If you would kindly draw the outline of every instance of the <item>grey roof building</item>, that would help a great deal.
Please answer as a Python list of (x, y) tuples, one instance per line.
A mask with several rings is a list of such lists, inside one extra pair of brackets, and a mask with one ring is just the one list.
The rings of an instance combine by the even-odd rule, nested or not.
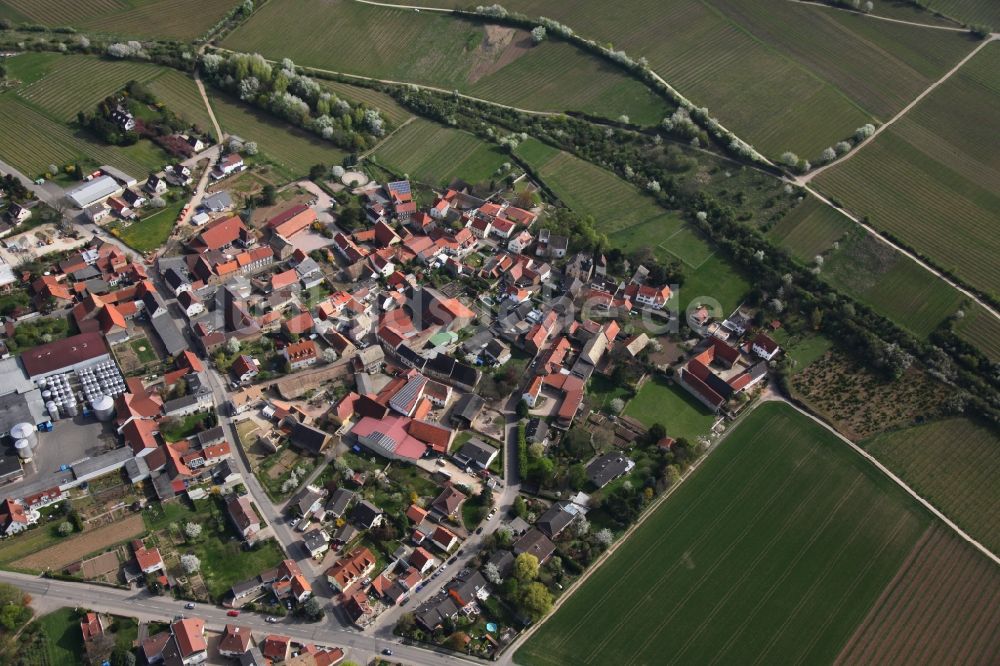
[(326, 508), (328, 515), (335, 519), (343, 516), (355, 496), (354, 492), (344, 488), (337, 488), (331, 495), (327, 503)]
[(634, 461), (619, 453), (612, 452), (598, 457), (589, 463), (586, 468), (587, 477), (594, 485), (600, 488), (630, 471), (635, 465)]
[(474, 437), (465, 442), (455, 456), (456, 460), (465, 465), (473, 464), (482, 469), (488, 468), (499, 454), (499, 450), (478, 438)]
[(167, 352), (171, 356), (176, 356), (189, 347), (183, 334), (169, 315), (165, 308), (159, 310), (150, 318), (150, 322), (153, 328)]
[(220, 191), (203, 198), (201, 206), (204, 210), (211, 212), (222, 212), (233, 208), (233, 201), (228, 191)]

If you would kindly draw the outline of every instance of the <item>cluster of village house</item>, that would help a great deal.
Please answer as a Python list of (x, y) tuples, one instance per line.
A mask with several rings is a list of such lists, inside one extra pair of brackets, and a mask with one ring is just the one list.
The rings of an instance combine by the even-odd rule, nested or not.
[[(613, 280), (602, 255), (567, 255), (569, 239), (533, 228), (536, 214), (508, 204), (488, 202), (449, 189), (426, 212), (418, 211), (407, 181), (369, 186), (364, 195), (368, 227), (350, 234), (336, 232), (320, 263), (295, 244), (319, 219), (311, 206), (297, 204), (275, 212), (258, 229), (225, 211), (227, 197), (205, 212), (210, 219), (187, 240), (184, 254), (157, 259), (155, 281), (113, 245), (99, 243), (72, 256), (30, 285), (40, 305), (68, 308), (81, 333), (1, 362), (5, 395), (0, 396), (4, 435), (21, 422), (42, 429), (59, 417), (47, 409), (41, 395), (48, 377), (77, 386), (89, 368), (111, 361), (109, 348), (134, 336), (139, 322), (154, 334), (173, 368), (154, 387), (133, 376), (107, 389), (107, 400), (84, 402), (82, 407), (112, 421), (125, 446), (75, 464), (54, 484), (45, 478), (22, 486), (0, 508), (0, 527), (7, 535), (30, 524), (40, 506), (61, 499), (68, 488), (110, 471), (122, 470), (131, 482), (149, 480), (159, 500), (200, 496), (205, 480), (232, 486), (240, 480), (222, 427), (213, 428), (178, 442), (166, 442), (158, 431), (162, 420), (220, 407), (239, 417), (259, 408), (273, 429), (261, 438), (275, 449), (281, 440), (311, 456), (324, 454), (336, 436), (393, 461), (415, 462), (429, 455), (448, 455), (458, 430), (469, 427), (486, 404), (475, 392), (483, 366), (509, 363), (514, 346), (531, 357), (521, 396), (533, 408), (543, 400), (555, 401), (551, 422), (536, 417), (528, 425), (528, 439), (547, 444), (549, 425), (565, 431), (578, 416), (589, 377), (635, 359), (651, 340), (646, 334), (624, 335), (617, 319), (637, 310), (663, 310), (672, 295), (669, 286), (652, 284), (641, 266), (629, 280)], [(405, 512), (413, 531), (387, 567), (375, 573), (376, 559), (365, 547), (349, 549), (325, 573), (348, 617), (366, 627), (381, 609), (397, 604), (460, 547), (461, 537), (442, 522), (458, 513), (466, 495), (447, 483), (427, 508), (414, 504)], [(722, 411), (730, 397), (760, 382), (779, 347), (763, 332), (737, 347), (750, 325), (740, 311), (719, 325), (699, 310), (688, 323), (705, 338), (677, 373), (681, 384), (714, 412)], [(308, 486), (291, 503), (299, 515), (304, 547), (317, 559), (352, 542), (383, 519), (383, 511), (345, 486), (332, 492)], [(229, 370), (234, 387), (227, 406), (215, 405), (203, 362), (234, 339), (250, 344), (265, 334), (276, 337), (289, 374), (274, 385), (284, 400), (268, 397), (252, 383), (263, 367), (251, 353), (238, 355)], [(534, 525), (517, 525), (514, 552), (497, 553), (495, 565), (507, 571), (517, 553), (534, 553), (543, 563), (553, 554), (559, 533), (586, 510), (584, 501), (555, 502)], [(458, 613), (472, 612), (489, 589), (480, 573), (450, 581), (445, 591), (417, 609), (417, 622), (431, 630)], [(233, 587), (230, 603), (236, 606), (265, 594), (301, 602), (313, 592), (293, 560)], [(476, 323), (476, 314), (452, 289), (428, 287), (417, 276), (438, 268), (457, 280), (472, 275), (489, 284), (497, 311), (490, 321)], [(269, 534), (248, 496), (227, 494), (226, 509), (234, 528), (249, 544)], [(293, 400), (324, 383), (353, 379), (354, 387), (319, 420), (298, 407)], [(632, 470), (633, 462), (613, 452), (588, 462), (587, 477), (599, 488)], [(498, 453), (494, 447), (474, 437), (453, 456), (461, 466), (485, 472)], [(317, 304), (302, 297), (307, 290), (328, 283), (332, 265), (349, 288), (328, 293)], [(149, 569), (160, 553), (135, 543), (136, 568), (148, 575), (163, 569)], [(0, 458), (0, 478), (14, 481), (22, 471), (17, 455)], [(593, 319), (573, 316), (581, 302), (590, 303)], [(172, 315), (163, 297), (176, 299), (182, 317)], [(179, 643), (174, 632), (160, 639), (163, 649)], [(543, 287), (554, 285), (557, 296), (542, 302)], [(237, 170), (241, 165), (232, 157), (216, 168)], [(484, 256), (480, 265), (467, 260), (474, 251)], [(145, 187), (155, 193), (158, 181), (152, 176)]]
[[(293, 666), (332, 666), (344, 660), (344, 652), (339, 648), (318, 646), (312, 643), (302, 643), (280, 634), (255, 635), (251, 628), (228, 623), (219, 636), (214, 650), (222, 657), (238, 661), (243, 666), (267, 666), (277, 663)], [(147, 637), (139, 644), (139, 650), (147, 665), (188, 666), (207, 662), (211, 652), (205, 629), (205, 623), (202, 619), (181, 617), (171, 622), (166, 630)], [(100, 663), (109, 655), (114, 644), (111, 619), (102, 614), (87, 611), (79, 624), (86, 653), (92, 663)]]

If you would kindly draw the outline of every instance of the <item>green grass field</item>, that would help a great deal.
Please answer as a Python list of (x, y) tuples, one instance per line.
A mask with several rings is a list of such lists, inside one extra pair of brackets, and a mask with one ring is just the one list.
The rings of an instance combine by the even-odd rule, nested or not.
[(80, 663), (84, 656), (83, 638), (80, 629), (80, 612), (70, 608), (62, 608), (38, 618), (45, 639), (44, 643), (46, 651), (47, 665), (63, 664)]
[(50, 26), (72, 26), (86, 30), (126, 36), (186, 40), (193, 39), (203, 34), (239, 3), (232, 0), (145, 0), (81, 0), (74, 2), (67, 0), (0, 0), (0, 14), (4, 9), (13, 10), (12, 18)]
[(370, 108), (378, 109), (386, 120), (393, 126), (398, 126), (414, 115), (403, 107), (389, 95), (373, 89), (333, 81), (318, 79), (320, 86), (353, 104), (363, 103)]
[(173, 229), (181, 210), (186, 202), (182, 200), (172, 204), (124, 228), (117, 229), (114, 235), (131, 247), (140, 252), (154, 251), (165, 243)]
[(827, 258), (822, 270), (822, 276), (834, 286), (863, 302), (919, 337), (925, 337), (956, 311), (963, 299), (962, 294), (914, 262), (860, 228), (851, 231), (840, 247)]
[(435, 186), (446, 184), (456, 177), (473, 183), (490, 180), (501, 165), (509, 160), (499, 149), (485, 143), (470, 133), (445, 127), (422, 119), (416, 119), (401, 129), (378, 147), (372, 156), (376, 162), (395, 172), (408, 175), (412, 179)]
[(1000, 103), (1000, 45), (990, 44), (964, 67), (852, 159), (820, 175), (815, 184), (858, 213), (870, 216), (872, 225), (889, 232), (979, 289), (995, 294), (1000, 293), (1000, 236), (997, 232), (997, 213), (1000, 209), (1000, 153), (996, 149), (996, 111)]
[(569, 598), (515, 654), (516, 662), (527, 665), (616, 663), (624, 657), (628, 663), (684, 664), (705, 663), (831, 663), (932, 521), (918, 505), (830, 433), (782, 403), (765, 403), (746, 416), (689, 479)]
[(863, 443), (865, 449), (898, 475), (917, 492), (994, 552), (1000, 551), (1000, 485), (996, 481), (1000, 472), (1000, 438), (986, 426), (964, 418), (955, 418), (918, 426), (878, 436)]
[[(634, 123), (656, 124), (666, 113), (666, 103), (642, 84), (596, 58), (563, 42), (547, 41), (535, 46), (526, 31), (495, 27), (488, 28), (444, 15), (366, 5), (346, 0), (275, 0), (262, 7), (252, 18), (222, 41), (226, 48), (259, 53), (277, 59), (290, 56), (297, 64), (376, 78), (415, 83), (464, 92), (497, 102), (542, 111), (578, 110), (613, 118), (626, 113)], [(345, 49), (344, 44), (354, 42), (359, 34), (365, 36), (364, 42)]]
[(697, 270), (685, 272), (685, 280), (679, 291), (681, 313), (685, 311), (694, 301), (702, 302), (705, 297), (717, 300), (720, 304), (723, 312), (731, 312), (743, 301), (750, 289), (750, 283), (735, 267), (719, 254), (715, 254), (699, 266)]
[(623, 413), (639, 420), (648, 427), (656, 423), (664, 425), (669, 436), (676, 437), (685, 437), (693, 440), (700, 436), (707, 435), (716, 417), (683, 389), (658, 378), (653, 378), (646, 382), (632, 400), (628, 402)]
[(965, 317), (955, 325), (955, 331), (958, 336), (965, 340), (984, 353), (994, 363), (1000, 362), (1000, 321), (979, 305), (973, 304), (965, 309)]
[(312, 165), (320, 163), (328, 165), (340, 164), (346, 154), (334, 145), (317, 136), (266, 115), (237, 101), (232, 100), (221, 93), (214, 93), (210, 97), (214, 112), (224, 132), (235, 134), (247, 141), (256, 141), (261, 152), (275, 164), (285, 177), (290, 179), (305, 176)]
[(193, 77), (172, 69), (167, 70), (150, 82), (149, 87), (156, 97), (169, 109), (180, 117), (204, 131), (214, 135), (212, 124), (204, 101), (199, 93)]
[(821, 357), (832, 348), (833, 344), (830, 339), (820, 334), (807, 334), (790, 338), (784, 328), (772, 333), (772, 337), (778, 342), (787, 358), (792, 361), (791, 373), (796, 375)]
[(166, 72), (165, 68), (149, 63), (113, 60), (81, 55), (68, 55), (50, 61), (47, 54), (26, 54), (18, 57), (29, 58), (40, 56), (49, 67), (42, 78), (19, 89), (18, 95), (58, 120), (64, 122), (73, 120), (79, 111), (92, 112), (100, 101), (121, 89), (130, 80), (145, 82), (151, 81)]
[(775, 242), (789, 251), (793, 256), (802, 261), (811, 262), (816, 255), (824, 253), (856, 226), (848, 218), (829, 206), (810, 196), (790, 212), (768, 231), (768, 236)]

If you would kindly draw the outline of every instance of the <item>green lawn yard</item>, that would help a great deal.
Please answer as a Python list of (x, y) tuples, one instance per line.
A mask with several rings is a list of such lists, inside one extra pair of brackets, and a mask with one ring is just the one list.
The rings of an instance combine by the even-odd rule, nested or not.
[(676, 438), (681, 437), (692, 439), (708, 433), (716, 417), (680, 387), (668, 384), (665, 379), (653, 378), (646, 382), (635, 397), (627, 404), (623, 413), (627, 416), (634, 417), (648, 427), (660, 422), (666, 429), (668, 435)]
[(111, 232), (131, 247), (141, 252), (154, 251), (165, 243), (173, 229), (180, 212), (184, 205), (185, 201), (178, 201), (124, 228), (119, 227)]

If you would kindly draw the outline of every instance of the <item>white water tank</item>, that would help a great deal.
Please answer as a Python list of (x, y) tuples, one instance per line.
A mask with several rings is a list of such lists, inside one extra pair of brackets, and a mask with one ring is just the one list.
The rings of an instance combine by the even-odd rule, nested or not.
[(32, 447), (29, 441), (25, 439), (20, 439), (15, 441), (15, 451), (20, 459), (25, 462), (29, 462), (32, 458)]
[(54, 421), (60, 419), (60, 409), (56, 402), (50, 400), (46, 405), (46, 409), (50, 417)]
[(31, 423), (23, 422), (15, 425), (11, 428), (10, 435), (12, 439), (16, 441), (23, 439), (28, 441), (32, 447), (37, 446), (37, 437), (35, 427)]
[(101, 395), (96, 397), (93, 404), (95, 415), (99, 421), (110, 421), (114, 412), (114, 401), (109, 395)]

